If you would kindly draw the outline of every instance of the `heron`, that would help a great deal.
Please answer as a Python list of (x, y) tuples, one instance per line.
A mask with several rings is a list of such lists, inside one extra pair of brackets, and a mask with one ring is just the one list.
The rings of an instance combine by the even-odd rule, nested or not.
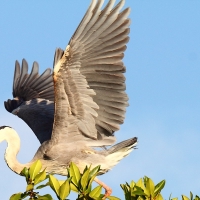
[[(4, 102), (6, 110), (24, 120), (32, 130), (41, 144), (31, 161), (25, 164), (19, 163), (16, 157), (20, 149), (20, 139), (16, 131), (12, 128), (8, 126), (0, 126), (0, 142), (6, 140), (8, 144), (5, 155), (5, 160), (10, 169), (19, 175), (24, 167), (28, 167), (37, 160), (41, 161), (43, 167), (47, 172), (67, 176), (67, 169), (72, 161), (77, 165), (82, 173), (86, 165), (94, 167), (100, 165), (101, 169), (99, 175), (107, 172), (117, 164), (135, 148), (137, 143), (137, 138), (134, 137), (113, 145), (116, 141), (115, 132), (119, 130), (120, 126), (124, 121), (126, 109), (128, 105), (128, 97), (125, 91), (126, 87), (124, 74), (126, 69), (122, 60), (129, 40), (130, 22), (129, 16), (130, 8), (122, 9), (126, 0), (120, 0), (115, 6), (115, 0), (109, 0), (107, 4), (103, 7), (104, 0), (92, 0), (88, 9), (65, 49), (57, 48), (55, 52), (53, 64), (53, 71), (48, 68), (40, 76), (39, 71), (39, 63), (33, 62), (31, 73), (28, 73), (28, 62), (23, 58), (21, 66), (16, 60), (13, 82), (13, 100), (9, 99)], [(112, 189), (95, 177), (95, 181), (105, 189), (105, 197), (112, 193)], [(100, 150), (96, 148), (100, 146)]]

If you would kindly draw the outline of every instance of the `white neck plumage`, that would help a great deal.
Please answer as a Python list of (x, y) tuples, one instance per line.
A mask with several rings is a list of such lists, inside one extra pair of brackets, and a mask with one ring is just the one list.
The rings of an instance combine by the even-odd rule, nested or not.
[(20, 139), (16, 131), (10, 127), (9, 127), (3, 126), (5, 127), (0, 127), (0, 142), (6, 140), (8, 145), (6, 149), (5, 156), (5, 160), (7, 164), (11, 170), (18, 174), (20, 174), (20, 173), (24, 167), (28, 167), (29, 166), (28, 162), (27, 164), (21, 164), (17, 159), (17, 155), (20, 149)]

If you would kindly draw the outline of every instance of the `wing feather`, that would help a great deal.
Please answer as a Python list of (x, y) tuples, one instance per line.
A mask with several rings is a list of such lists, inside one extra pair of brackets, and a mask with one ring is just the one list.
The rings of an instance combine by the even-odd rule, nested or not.
[[(126, 1), (122, 0), (115, 6), (115, 0), (110, 0), (102, 10), (103, 0), (92, 0), (92, 1), (86, 13), (71, 39), (62, 56), (54, 65), (54, 79), (55, 101), (55, 114), (52, 138), (52, 142), (56, 142), (60, 141), (59, 136), (64, 128), (69, 127), (66, 131), (65, 138), (69, 133), (73, 128), (73, 134), (80, 134), (86, 137), (94, 139), (101, 139), (107, 136), (113, 136), (114, 131), (119, 130), (119, 125), (123, 123), (128, 102), (128, 98), (125, 92), (125, 78), (123, 74), (126, 69), (122, 61), (126, 49), (126, 45), (129, 40), (128, 35), (130, 31), (129, 26), (131, 21), (127, 18), (131, 10), (128, 8), (120, 12)], [(62, 123), (58, 120), (63, 119)]]
[(13, 95), (14, 99), (5, 101), (4, 104), (7, 111), (11, 112), (16, 115), (27, 123), (27, 124), (33, 131), (41, 143), (51, 138), (52, 129), (54, 113), (54, 94), (52, 74), (50, 69), (47, 69), (40, 77), (39, 72), (39, 66), (37, 62), (34, 62), (30, 74), (28, 72), (28, 65), (25, 59), (23, 59), (21, 68), (20, 70), (20, 65), (18, 61), (15, 62), (15, 69), (13, 83)]
[(39, 77), (39, 66), (37, 62), (33, 62), (33, 66), (30, 74), (28, 74), (28, 65), (25, 59), (22, 60), (22, 66), (20, 71), (20, 65), (18, 61), (16, 61), (15, 66), (14, 78), (13, 83), (13, 97), (16, 98), (26, 101), (30, 100), (34, 98), (41, 98), (45, 99), (47, 95), (47, 93), (50, 98), (46, 100), (49, 100), (54, 101), (54, 97), (53, 82), (52, 78), (51, 69), (46, 69), (43, 74), (42, 73)]

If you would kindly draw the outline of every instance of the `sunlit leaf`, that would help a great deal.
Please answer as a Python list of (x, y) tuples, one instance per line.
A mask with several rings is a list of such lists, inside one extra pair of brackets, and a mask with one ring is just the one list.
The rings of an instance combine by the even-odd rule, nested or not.
[(162, 180), (162, 181), (158, 183), (155, 187), (154, 193), (154, 197), (159, 193), (160, 193), (163, 188), (164, 188), (165, 184), (165, 180)]
[(153, 197), (154, 193), (155, 185), (154, 187), (154, 182), (149, 178), (147, 178), (146, 183), (146, 188), (150, 195)]
[(130, 184), (130, 186), (132, 189), (135, 185), (135, 182), (132, 180)]
[(164, 200), (161, 194), (159, 194), (156, 196), (156, 200)]
[(100, 171), (100, 166), (97, 166), (91, 170), (89, 174), (89, 178), (91, 178), (95, 175)]
[(177, 196), (176, 198), (171, 198), (171, 193), (169, 199), (170, 200), (178, 200)]
[(101, 193), (102, 187), (103, 186), (98, 186), (94, 188), (89, 194), (89, 195), (91, 198), (95, 197), (99, 197)]
[(41, 161), (39, 160), (36, 161), (31, 165), (29, 171), (31, 181), (32, 180), (34, 180), (36, 176), (40, 171), (42, 167)]
[(9, 200), (20, 200), (21, 198), (21, 194), (23, 193), (16, 193), (18, 194), (13, 194), (10, 198)]
[(146, 176), (145, 175), (143, 179), (144, 183), (145, 188), (146, 187), (146, 183), (149, 178)]
[(20, 174), (21, 175), (26, 177), (27, 179), (29, 175), (29, 171), (26, 167), (24, 168), (23, 169)]
[[(88, 185), (89, 188), (92, 184), (92, 183), (96, 177), (98, 173), (97, 171), (94, 175), (93, 173), (93, 175), (90, 179)], [(89, 176), (90, 176), (90, 175), (89, 174)]]
[(129, 187), (126, 185), (124, 185), (124, 191), (125, 193), (129, 193)]
[(78, 193), (79, 191), (77, 187), (78, 186), (75, 186), (71, 181), (70, 186), (71, 190)]
[(83, 189), (83, 192), (86, 188), (88, 183), (89, 177), (89, 175), (90, 169), (87, 169), (82, 176), (81, 181), (81, 185)]
[(26, 188), (26, 191), (29, 191), (33, 189), (34, 185), (32, 184), (28, 184)]
[(140, 196), (136, 199), (139, 200), (145, 200)]
[(89, 193), (92, 191), (92, 185), (88, 185), (87, 188), (84, 193), (88, 194)]
[(51, 188), (55, 191), (57, 195), (59, 195), (59, 191), (60, 185), (58, 181), (53, 175), (49, 175), (49, 183)]
[(178, 200), (177, 196), (176, 198), (172, 198), (171, 200)]
[(124, 190), (125, 185), (124, 184), (120, 184), (121, 188)]
[(46, 184), (39, 185), (39, 186), (35, 188), (37, 189), (41, 189), (45, 187), (50, 185), (48, 181)]
[(183, 195), (182, 196), (182, 200), (189, 200), (189, 198), (187, 196)]
[(196, 195), (194, 199), (195, 200), (200, 200), (200, 197)]
[(59, 192), (59, 196), (61, 200), (63, 200), (69, 195), (70, 191), (70, 185), (69, 180), (66, 180), (60, 187)]
[(70, 176), (72, 177), (72, 181), (78, 188), (78, 184), (79, 182), (81, 177), (79, 169), (73, 162), (71, 162), (69, 170)]
[(35, 185), (45, 180), (46, 176), (46, 173), (45, 168), (43, 171), (36, 175), (34, 182), (34, 186)]
[(47, 194), (46, 195), (40, 196), (38, 194), (38, 200), (52, 200), (54, 199), (50, 196), (52, 195)]
[(140, 178), (136, 184), (137, 186), (142, 188), (143, 190), (145, 188), (144, 185), (142, 178)]
[(131, 195), (132, 196), (138, 195), (142, 196), (146, 196), (146, 195), (141, 187), (137, 186), (136, 187), (135, 185), (134, 190), (132, 190)]
[(60, 186), (66, 181), (64, 180), (58, 180)]

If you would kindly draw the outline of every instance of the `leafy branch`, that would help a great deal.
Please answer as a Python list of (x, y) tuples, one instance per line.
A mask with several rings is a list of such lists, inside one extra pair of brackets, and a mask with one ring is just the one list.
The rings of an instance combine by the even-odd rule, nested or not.
[[(66, 180), (59, 180), (52, 174), (47, 174), (45, 170), (46, 169), (42, 170), (42, 163), (38, 160), (31, 165), (29, 169), (25, 167), (20, 174), (25, 178), (27, 185), (25, 191), (26, 192), (22, 192), (14, 194), (10, 197), (10, 200), (18, 200), (27, 199), (31, 200), (35, 199), (40, 200), (54, 200), (50, 194), (40, 195), (39, 191), (45, 187), (50, 187), (56, 195), (58, 200), (67, 200), (67, 198), (72, 191), (78, 194), (77, 200), (99, 200), (103, 199), (116, 200), (120, 200), (119, 198), (112, 196), (105, 198), (102, 192), (102, 186), (98, 186), (92, 189), (92, 183), (98, 174), (100, 170), (100, 165), (94, 168), (86, 166), (82, 174), (78, 167), (73, 163), (71, 163), (68, 169), (68, 175)], [(125, 200), (164, 200), (161, 194), (161, 192), (165, 185), (165, 180), (161, 181), (155, 185), (153, 181), (149, 177), (145, 176), (146, 177), (140, 179), (136, 182), (132, 181), (130, 184), (126, 182), (126, 183), (120, 185), (123, 191), (125, 196)], [(199, 196), (192, 197), (194, 196), (190, 191), (190, 198), (182, 194), (182, 200), (200, 200)], [(178, 198), (173, 198), (172, 199), (170, 195), (169, 200), (178, 200)]]

